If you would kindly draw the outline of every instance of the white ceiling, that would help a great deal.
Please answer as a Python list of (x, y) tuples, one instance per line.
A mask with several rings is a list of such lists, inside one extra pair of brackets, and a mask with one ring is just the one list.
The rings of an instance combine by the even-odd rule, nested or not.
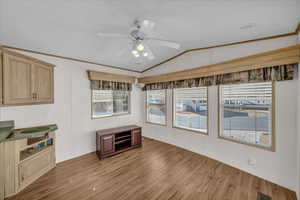
[[(113, 65), (140, 71), (164, 60), (186, 49), (210, 46), (224, 43), (233, 42), (286, 33), (293, 32), (300, 21), (300, 0), (0, 0), (0, 42), (5, 45), (85, 60), (109, 65)], [(127, 33), (132, 23), (135, 18), (146, 18), (156, 22), (152, 36), (179, 42), (182, 46), (180, 50), (175, 50), (164, 47), (151, 46), (156, 57), (154, 61), (145, 60), (140, 64), (136, 64), (135, 60), (128, 50), (121, 57), (119, 53), (128, 46), (128, 41), (123, 39), (114, 40), (95, 36), (99, 32), (116, 32)], [(239, 29), (243, 26), (255, 23), (255, 27), (248, 29)]]

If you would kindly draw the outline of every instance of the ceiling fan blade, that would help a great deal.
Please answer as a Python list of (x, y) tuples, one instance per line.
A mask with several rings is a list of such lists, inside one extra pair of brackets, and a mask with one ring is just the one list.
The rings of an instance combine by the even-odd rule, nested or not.
[(152, 51), (148, 45), (147, 44), (143, 44), (146, 52), (148, 53), (147, 57), (149, 60), (153, 60), (155, 57)]
[(151, 33), (151, 32), (153, 29), (155, 25), (155, 22), (152, 21), (147, 19), (145, 19), (141, 21), (140, 24), (141, 28), (140, 26), (140, 31), (145, 34), (147, 34)]
[(129, 36), (124, 34), (114, 33), (105, 33), (99, 32), (101, 33), (97, 33), (97, 36), (101, 37), (105, 37), (118, 38), (129, 38)]
[(160, 39), (154, 38), (147, 38), (143, 39), (149, 42), (151, 42), (151, 44), (160, 46), (164, 46), (175, 49), (180, 49), (180, 44), (176, 42), (167, 40)]

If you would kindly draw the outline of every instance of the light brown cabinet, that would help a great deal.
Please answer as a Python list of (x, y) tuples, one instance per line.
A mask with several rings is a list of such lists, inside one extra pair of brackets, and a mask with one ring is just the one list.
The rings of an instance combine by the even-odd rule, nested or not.
[(36, 100), (37, 103), (53, 103), (53, 67), (51, 67), (39, 64), (35, 64), (34, 67), (34, 92), (36, 96), (35, 100)]
[[(5, 196), (5, 187), (4, 189), (5, 185), (5, 166), (3, 161), (1, 161), (0, 164), (0, 200), (3, 200)], [(2, 158), (3, 160), (4, 156), (4, 143), (0, 143), (0, 159)]]
[(3, 63), (2, 60), (3, 62), (2, 55), (2, 50), (0, 47), (0, 107), (2, 105), (3, 101), (2, 97), (3, 97), (2, 88), (2, 84), (3, 80), (2, 82), (3, 73), (2, 75), (3, 70), (2, 65), (3, 67)]
[(2, 81), (0, 81), (3, 89), (1, 97), (3, 97), (2, 105), (6, 106), (17, 105), (41, 104), (54, 102), (54, 94), (53, 65), (24, 55), (8, 51), (4, 49), (1, 56), (2, 60), (1, 70), (2, 76)]
[(40, 177), (52, 169), (56, 166), (55, 149), (55, 132), (51, 132), (47, 134), (49, 135), (39, 138), (27, 138), (19, 140), (11, 141), (4, 142), (0, 143), (0, 154), (1, 158), (0, 167), (0, 177), (1, 175), (0, 184), (0, 200), (13, 196), (21, 191)]
[(48, 148), (50, 149), (47, 149), (43, 152), (29, 159), (24, 161), (19, 164), (19, 187), (20, 189), (24, 188), (35, 180), (41, 176), (41, 174), (44, 174), (52, 168), (53, 168), (53, 156), (52, 149)]

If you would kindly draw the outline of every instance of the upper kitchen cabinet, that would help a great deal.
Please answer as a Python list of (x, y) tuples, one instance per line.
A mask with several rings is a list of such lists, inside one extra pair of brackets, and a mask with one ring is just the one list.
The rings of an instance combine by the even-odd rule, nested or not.
[(3, 67), (2, 63), (2, 59), (3, 61), (2, 56), (2, 50), (0, 47), (0, 107), (2, 105), (3, 101), (3, 95), (2, 90), (3, 88), (2, 83), (3, 83), (2, 79), (3, 75), (2, 74), (3, 70), (2, 65)]
[(4, 106), (21, 105), (41, 104), (54, 103), (54, 86), (53, 73), (54, 65), (17, 53), (9, 51), (3, 49), (2, 52), (2, 89), (3, 87), (2, 95), (3, 99), (2, 103)]
[(40, 64), (34, 64), (33, 67), (34, 73), (33, 71), (34, 77), (33, 76), (34, 82), (34, 90), (36, 103), (53, 103), (53, 84), (53, 67), (51, 66)]

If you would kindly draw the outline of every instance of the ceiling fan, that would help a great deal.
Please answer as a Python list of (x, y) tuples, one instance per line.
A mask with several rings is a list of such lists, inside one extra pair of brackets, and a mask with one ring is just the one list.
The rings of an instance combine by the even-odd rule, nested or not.
[(140, 59), (143, 57), (149, 58), (147, 59), (152, 60), (156, 57), (155, 56), (150, 48), (148, 44), (151, 44), (159, 46), (163, 46), (175, 49), (179, 49), (180, 48), (180, 44), (176, 42), (157, 38), (148, 37), (148, 36), (152, 31), (155, 25), (155, 22), (146, 19), (142, 20), (135, 20), (133, 24), (134, 25), (129, 31), (129, 35), (117, 33), (105, 33), (101, 32), (97, 34), (97, 35), (101, 37), (120, 38), (127, 38), (131, 41), (131, 45), (130, 49), (131, 53), (136, 59)]

